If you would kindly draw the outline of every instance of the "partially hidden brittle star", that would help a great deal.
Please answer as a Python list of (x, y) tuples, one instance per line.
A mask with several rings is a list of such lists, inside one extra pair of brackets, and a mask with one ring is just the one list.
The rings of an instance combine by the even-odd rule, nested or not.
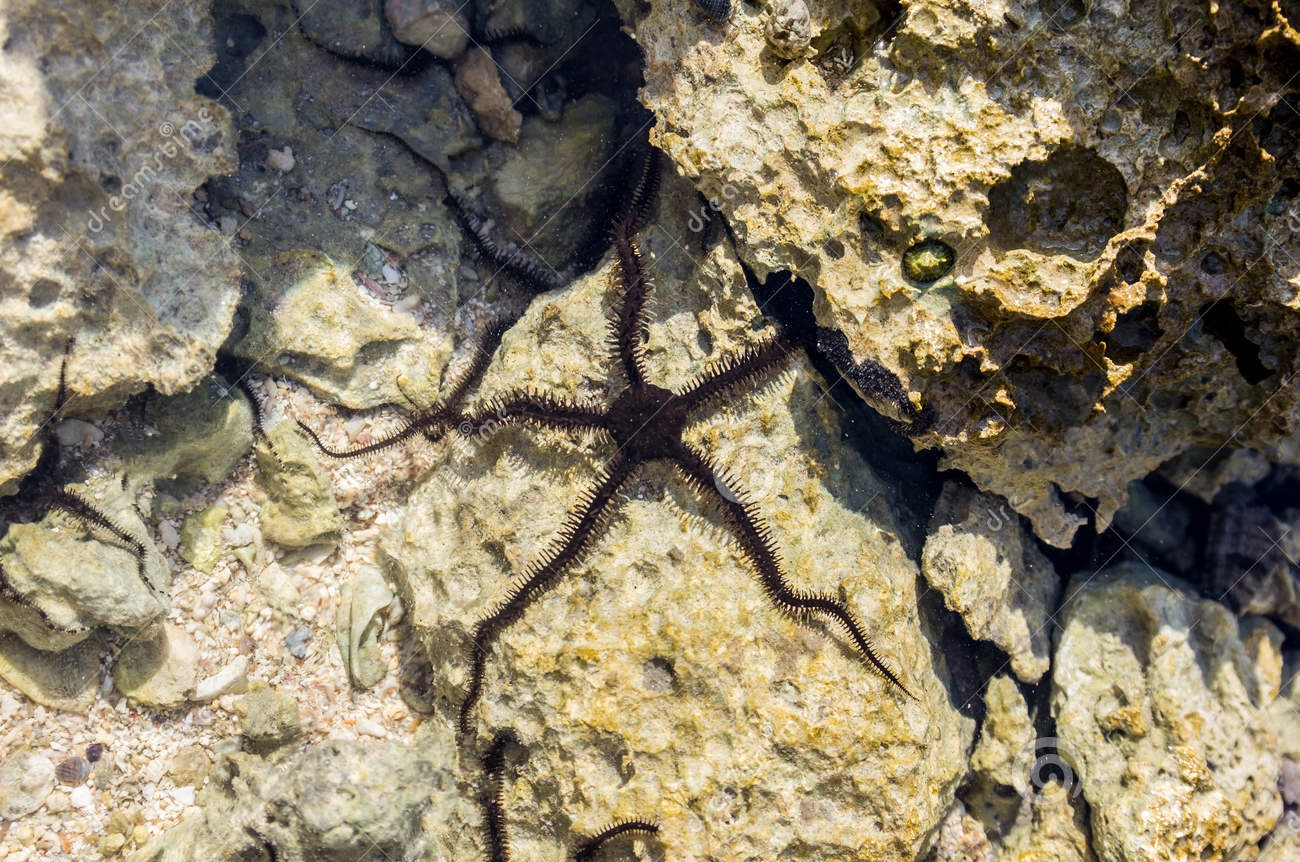
[(557, 585), (563, 576), (584, 558), (612, 513), (621, 489), (634, 480), (644, 465), (655, 460), (669, 460), (688, 485), (720, 513), (770, 601), (781, 611), (805, 624), (813, 617), (824, 617), (842, 629), (865, 664), (907, 696), (914, 697), (876, 651), (848, 605), (832, 597), (792, 586), (772, 535), (759, 510), (706, 453), (685, 442), (682, 434), (694, 414), (786, 368), (793, 348), (777, 335), (709, 366), (686, 386), (675, 392), (648, 381), (643, 338), (650, 281), (634, 236), (644, 198), (615, 223), (611, 237), (617, 265), (619, 294), (610, 318), (609, 345), (626, 384), (609, 405), (576, 402), (530, 389), (504, 393), (467, 412), (460, 406), (467, 392), (486, 367), (491, 351), (480, 349), (470, 368), (455, 378), (449, 394), (436, 405), (413, 415), (400, 429), (375, 442), (350, 450), (330, 450), (307, 428), (317, 445), (335, 458), (365, 455), (419, 434), (435, 440), (452, 428), (474, 435), (517, 424), (611, 441), (618, 449), (593, 484), (581, 493), (548, 549), (524, 569), (505, 598), (475, 626), (471, 638), (469, 682), (458, 716), (461, 733), (472, 732), (474, 710), (482, 694), (487, 659), (501, 634), (522, 617), (529, 605)]

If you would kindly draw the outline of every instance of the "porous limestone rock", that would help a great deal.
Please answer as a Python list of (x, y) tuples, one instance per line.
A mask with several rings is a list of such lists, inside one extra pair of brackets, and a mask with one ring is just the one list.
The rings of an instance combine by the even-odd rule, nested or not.
[(155, 636), (134, 638), (123, 648), (113, 669), (114, 684), (121, 693), (136, 703), (162, 709), (170, 709), (182, 703), (193, 693), (198, 677), (199, 652), (197, 643), (182, 627), (166, 623)]
[(221, 530), (229, 511), (227, 506), (217, 502), (185, 517), (180, 533), (179, 556), (201, 573), (210, 574), (226, 550), (221, 534)]
[[(665, 858), (737, 860), (759, 856), (794, 860), (844, 856), (867, 860), (914, 858), (931, 840), (960, 779), (972, 725), (954, 709), (942, 682), (947, 668), (927, 644), (917, 613), (916, 571), (897, 538), (890, 492), (857, 456), (841, 447), (836, 416), (804, 358), (795, 355), (787, 371), (695, 419), (687, 435), (735, 476), (771, 527), (795, 587), (842, 596), (918, 698), (911, 701), (865, 668), (831, 626), (803, 626), (773, 607), (716, 515), (666, 464), (653, 463), (624, 488), (614, 514), (583, 560), (498, 638), (487, 664), (483, 699), (474, 712), (475, 734), (485, 740), (493, 728), (514, 727), (528, 756), (504, 791), (506, 810), (529, 813), (511, 821), (511, 845), (520, 858), (559, 859), (578, 833), (591, 833), (613, 819), (655, 817)], [(591, 485), (613, 451), (609, 445), (528, 429), (490, 427), (450, 445), (443, 460), (411, 495), (404, 523), (383, 536), (411, 627), (425, 643), (433, 666), (438, 722), (453, 720), (466, 682), (470, 631), (554, 539), (576, 497)], [(647, 360), (654, 384), (681, 388), (707, 365), (754, 343), (760, 319), (726, 241), (688, 252), (678, 243), (691, 203), (666, 176), (664, 197), (640, 242), (661, 300), (650, 302)], [(608, 263), (565, 289), (539, 298), (504, 339), (484, 379), (480, 399), (521, 387), (604, 404), (621, 386), (608, 355), (606, 318), (616, 290)]]
[(1218, 603), (1201, 600), (1179, 580), (1138, 564), (1126, 563), (1102, 572), (1077, 575), (1069, 584), (1055, 661), (1051, 701), (1061, 748), (1073, 757), (1090, 811), (1093, 847), (1102, 862), (1253, 858), (1255, 846), (1275, 825), (1283, 809), (1278, 791), (1279, 757), (1266, 712), (1278, 693), (1281, 672), (1280, 633), (1265, 621), (1239, 620)]
[(972, 637), (993, 642), (1009, 656), (1011, 666), (1018, 679), (1036, 683), (1050, 667), (1050, 618), (1060, 589), (1056, 571), (1003, 499), (949, 481), (936, 504), (920, 565), (929, 583), (943, 594), (947, 607), (961, 615)]
[[(896, 374), (933, 421), (915, 443), (943, 448), (946, 466), (966, 471), (981, 489), (1005, 496), (1052, 545), (1067, 546), (1084, 517), (1066, 509), (1065, 494), (1090, 501), (1100, 530), (1123, 502), (1127, 483), (1196, 445), (1223, 441), (1293, 459), (1285, 441), (1296, 426), (1298, 399), (1292, 381), (1300, 339), (1300, 127), (1295, 124), (1300, 36), (1277, 4), (1191, 4), (1170, 0), (1018, 5), (994, 0), (890, 2), (838, 0), (810, 5), (811, 50), (790, 63), (769, 52), (758, 5), (740, 5), (723, 25), (672, 4), (617, 1), (625, 22), (646, 53), (644, 103), (658, 118), (651, 137), (707, 198), (718, 203), (740, 242), (740, 254), (759, 274), (791, 270), (815, 286), (817, 321), (844, 334), (855, 361), (875, 360)], [(910, 249), (947, 247), (955, 267), (915, 282), (904, 264)]]
[(0, 274), (0, 335), (5, 359), (0, 378), (0, 494), (12, 493), (39, 456), (40, 431), (56, 402), (62, 361), (66, 354), (67, 409), (73, 414), (100, 411), (149, 386), (168, 394), (186, 390), (207, 373), (229, 329), (240, 291), (235, 256), (219, 232), (205, 228), (191, 213), (194, 193), (210, 176), (234, 169), (234, 141), (226, 109), (195, 93), (194, 82), (211, 63), (210, 4), (188, 0), (156, 8), (137, 2), (87, 2), (60, 8), (24, 0), (0, 11), (0, 103), (7, 121), (0, 133)]
[(171, 576), (125, 491), (114, 481), (73, 484), (67, 488), (109, 515), (118, 526), (141, 541), (145, 550), (143, 578), (135, 551), (101, 528), (92, 526), (60, 509), (54, 509), (39, 523), (11, 524), (0, 542), (0, 558), (7, 584), (4, 597), (0, 597), (0, 628), (11, 631), (38, 650), (60, 650), (86, 639), (95, 628), (105, 627), (131, 637), (161, 620), (171, 605), (165, 591)]
[(1031, 786), (1036, 757), (1035, 732), (1025, 701), (1013, 679), (997, 674), (986, 685), (984, 696), (986, 715), (969, 761), (972, 774), (963, 796), (968, 810), (982, 822), (991, 834), (1001, 834), (1014, 819), (1023, 801), (1028, 799), (1037, 788)]
[(327, 478), (311, 445), (300, 428), (289, 422), (281, 422), (266, 430), (266, 437), (256, 448), (258, 466), (257, 483), (266, 498), (261, 502), (260, 522), (263, 535), (267, 539), (292, 549), (317, 544), (338, 542), (343, 525), (342, 516)]
[[(371, 858), (405, 862), (427, 859), (482, 859), (474, 840), (481, 832), (473, 786), (456, 775), (456, 748), (449, 729), (422, 731), (422, 741), (414, 747), (389, 742), (328, 740), (286, 751), (270, 761), (237, 751), (214, 762), (206, 787), (197, 796), (200, 810), (129, 857), (134, 862), (185, 862), (202, 859), (266, 858), (268, 846), (280, 862), (347, 862)], [(421, 826), (443, 822), (452, 817), (474, 821), (475, 826), (432, 842)]]

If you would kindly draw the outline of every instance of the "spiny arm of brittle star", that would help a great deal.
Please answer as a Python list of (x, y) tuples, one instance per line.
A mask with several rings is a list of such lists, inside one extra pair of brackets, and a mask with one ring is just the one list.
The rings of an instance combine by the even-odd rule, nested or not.
[(509, 845), (505, 819), (504, 792), (505, 749), (518, 741), (512, 730), (507, 729), (497, 732), (482, 760), (488, 783), (483, 795), (482, 802), (490, 862), (509, 862)]
[(472, 635), (470, 672), (466, 695), (460, 709), (459, 726), (462, 733), (468, 734), (472, 727), (473, 710), (481, 695), (486, 662), (496, 639), (511, 625), (520, 619), (530, 604), (555, 586), (570, 567), (580, 561), (611, 512), (620, 488), (635, 476), (639, 466), (628, 458), (618, 457), (598, 483), (581, 494), (577, 504), (570, 512), (558, 536), (543, 555), (527, 567), (505, 599), (494, 612), (478, 623)]
[(573, 856), (573, 862), (586, 862), (596, 857), (602, 847), (611, 841), (621, 836), (629, 834), (656, 835), (659, 831), (659, 824), (652, 821), (634, 819), (617, 822), (608, 826), (595, 835), (579, 843), (575, 848)]
[(445, 432), (449, 426), (453, 417), (440, 409), (414, 415), (396, 430), (368, 444), (350, 449), (334, 449), (328, 446), (313, 429), (300, 420), (295, 420), (300, 428), (307, 434), (317, 448), (328, 456), (338, 459), (354, 458), (364, 456), (387, 448), (418, 434), (423, 434), (432, 442), (436, 442)]
[(788, 365), (792, 355), (790, 346), (778, 337), (771, 339), (735, 355), (726, 357), (709, 366), (679, 393), (680, 397), (688, 403), (692, 409), (706, 405), (729, 394), (738, 388), (756, 383), (762, 377), (772, 374)]
[(612, 230), (612, 243), (615, 250), (620, 291), (617, 304), (610, 316), (610, 344), (615, 348), (626, 379), (629, 386), (639, 386), (645, 383), (645, 350), (642, 336), (646, 315), (646, 302), (652, 286), (630, 229), (632, 224), (631, 218), (626, 218)]
[(470, 435), (492, 430), (496, 427), (514, 424), (527, 424), (536, 427), (572, 431), (604, 431), (607, 425), (607, 419), (601, 406), (579, 404), (530, 390), (505, 394), (491, 399), (472, 413), (463, 414), (457, 418), (456, 425), (463, 434)]
[(734, 487), (729, 496), (721, 493), (715, 481), (719, 472), (704, 455), (683, 444), (674, 458), (675, 466), (698, 493), (711, 498), (723, 514), (743, 553), (757, 572), (764, 592), (779, 609), (801, 621), (813, 613), (831, 618), (849, 635), (862, 659), (871, 669), (912, 699), (916, 699), (901, 681), (898, 675), (875, 650), (851, 611), (840, 602), (828, 596), (793, 588), (787, 580), (771, 533), (754, 503), (744, 500)]
[(146, 577), (146, 547), (143, 541), (116, 523), (106, 514), (76, 493), (61, 489), (55, 493), (52, 505), (69, 513), (89, 525), (97, 526), (111, 534), (122, 542), (130, 546), (137, 561), (137, 572), (140, 579), (150, 591), (157, 593), (162, 592)]

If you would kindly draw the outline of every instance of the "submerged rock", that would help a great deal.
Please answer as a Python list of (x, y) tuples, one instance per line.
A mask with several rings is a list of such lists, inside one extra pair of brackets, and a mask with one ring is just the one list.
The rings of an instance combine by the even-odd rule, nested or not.
[[(1188, 6), (1164, 0), (1133, 9), (1103, 3), (1016, 7), (987, 2), (840, 0), (809, 5), (809, 51), (790, 62), (771, 48), (773, 14), (740, 5), (722, 28), (677, 4), (618, 1), (618, 6), (647, 59), (641, 101), (657, 116), (652, 138), (708, 199), (718, 201), (757, 276), (789, 270), (815, 286), (817, 323), (843, 333), (854, 362), (877, 361), (902, 381), (915, 402), (941, 421), (917, 432), (917, 446), (942, 447), (946, 466), (965, 471), (981, 489), (1007, 497), (1047, 543), (1065, 548), (1085, 519), (1068, 508), (1067, 493), (1094, 501), (1096, 525), (1105, 530), (1130, 481), (1207, 439), (1289, 456), (1283, 442), (1300, 419), (1300, 399), (1290, 381), (1300, 349), (1300, 266), (1294, 224), (1300, 165), (1292, 74), (1300, 37), (1275, 6), (1259, 13), (1239, 4)], [(947, 265), (907, 258), (920, 242), (946, 247)], [(1247, 134), (1237, 117), (1258, 118)]]
[(972, 637), (993, 642), (1009, 656), (1014, 674), (1024, 682), (1037, 682), (1050, 666), (1051, 615), (1060, 589), (1055, 569), (1001, 498), (947, 482), (937, 503), (922, 556), (922, 569), (928, 582), (942, 593), (948, 608), (961, 615)]
[(206, 375), (228, 331), (239, 296), (237, 259), (218, 231), (205, 229), (190, 211), (195, 190), (211, 176), (234, 168), (234, 136), (225, 108), (195, 93), (194, 82), (211, 63), (212, 30), (207, 5), (175, 3), (148, 15), (151, 39), (138, 39), (141, 9), (134, 4), (89, 1), (52, 14), (45, 3), (21, 2), (7, 6), (0, 24), (7, 47), (0, 59), (0, 83), (10, 121), (0, 139), (0, 158), (7, 166), (0, 180), (0, 272), (7, 287), (0, 298), (0, 334), (5, 360), (0, 379), (0, 495), (14, 492), (19, 478), (36, 464), (42, 429), (55, 404), (65, 350), (68, 404), (75, 414), (105, 408), (149, 387), (167, 394), (185, 391)]
[(456, 769), (453, 740), (426, 734), (432, 741), (413, 748), (397, 744), (332, 740), (287, 752), (271, 762), (242, 752), (224, 756), (213, 765), (207, 786), (197, 797), (201, 810), (133, 855), (132, 862), (187, 862), (210, 859), (274, 858), (284, 862), (350, 862), (370, 858), (406, 862), (429, 858), (466, 859), (482, 857), (473, 844), (478, 829), (448, 841), (441, 856), (426, 856), (430, 841), (422, 833), (422, 822), (438, 823), (454, 812), (462, 818), (474, 809), (467, 786), (452, 779)]
[(1266, 712), (1279, 692), (1281, 663), (1279, 632), (1265, 622), (1240, 621), (1218, 603), (1200, 600), (1179, 580), (1137, 564), (1125, 564), (1100, 573), (1075, 576), (1068, 589), (1053, 677), (1052, 705), (1062, 749), (1074, 760), (1091, 813), (1092, 845), (1102, 862), (1166, 859), (1244, 858), (1276, 824), (1282, 810), (1278, 789), (1280, 762)]
[[(924, 847), (952, 799), (972, 727), (951, 705), (916, 612), (916, 570), (897, 539), (887, 489), (861, 460), (839, 446), (839, 430), (808, 365), (796, 356), (789, 371), (699, 416), (687, 436), (734, 475), (771, 525), (795, 586), (842, 596), (920, 699), (913, 702), (865, 669), (833, 628), (801, 625), (775, 608), (710, 508), (664, 464), (652, 463), (630, 484), (584, 560), (500, 636), (488, 660), (483, 700), (473, 714), (477, 737), (513, 726), (527, 751), (526, 780), (509, 785), (507, 808), (530, 813), (512, 824), (511, 844), (522, 858), (541, 858), (569, 845), (568, 831), (593, 833), (612, 818), (653, 816), (668, 858), (746, 859), (758, 855), (805, 860), (833, 853), (868, 859), (912, 858)], [(452, 717), (464, 694), (470, 631), (555, 537), (569, 510), (606, 464), (612, 449), (563, 434), (514, 428), (487, 432), (455, 447), (411, 496), (405, 523), (384, 537), (410, 625), (430, 652), (440, 721)], [(675, 246), (691, 207), (670, 190), (658, 210), (658, 225), (639, 237), (658, 291), (672, 291), (673, 303), (651, 304), (647, 353), (653, 383), (680, 388), (705, 367), (752, 344), (758, 315), (726, 243), (712, 245), (695, 260)], [(603, 404), (620, 388), (608, 357), (606, 315), (616, 290), (608, 264), (565, 290), (541, 297), (506, 335), (483, 383), (482, 399), (524, 387)]]
[(10, 630), (39, 650), (59, 650), (88, 637), (95, 628), (105, 627), (131, 637), (162, 619), (171, 604), (165, 590), (171, 576), (128, 496), (116, 481), (67, 486), (100, 509), (120, 528), (140, 541), (144, 552), (143, 561), (137, 557), (135, 550), (108, 532), (56, 508), (39, 523), (12, 524), (0, 542), (0, 554), (7, 587), (0, 599), (0, 629)]
[(168, 709), (183, 703), (194, 691), (198, 676), (199, 651), (197, 643), (183, 628), (167, 623), (156, 636), (136, 638), (126, 645), (119, 655), (113, 670), (113, 677), (116, 689), (136, 703), (161, 709)]
[(260, 521), (263, 537), (291, 549), (316, 544), (333, 544), (339, 540), (343, 524), (342, 516), (327, 478), (311, 445), (299, 427), (288, 422), (282, 422), (267, 430), (265, 439), (257, 448), (258, 471), (257, 482), (266, 497), (261, 506)]

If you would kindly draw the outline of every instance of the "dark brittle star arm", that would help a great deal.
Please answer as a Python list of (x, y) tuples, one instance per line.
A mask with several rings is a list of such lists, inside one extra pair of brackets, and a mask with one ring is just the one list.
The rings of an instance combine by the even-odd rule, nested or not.
[(692, 409), (708, 404), (731, 393), (738, 388), (756, 383), (760, 378), (784, 368), (790, 361), (792, 354), (790, 346), (777, 336), (733, 356), (724, 358), (708, 367), (678, 394)]
[(316, 447), (329, 456), (338, 459), (361, 457), (387, 448), (421, 433), (431, 442), (436, 442), (460, 419), (459, 408), (470, 388), (474, 386), (486, 370), (506, 328), (503, 321), (491, 326), (480, 344), (476, 345), (472, 361), (461, 371), (453, 377), (448, 393), (438, 404), (415, 413), (394, 431), (368, 444), (350, 449), (331, 449), (313, 429), (300, 420), (296, 420), (298, 425), (310, 438)]
[(754, 503), (743, 500), (733, 487), (730, 495), (722, 494), (716, 483), (719, 472), (704, 455), (683, 444), (673, 459), (676, 467), (697, 493), (711, 498), (723, 514), (744, 555), (758, 574), (764, 592), (778, 608), (796, 619), (803, 619), (814, 614), (829, 617), (848, 634), (860, 656), (869, 668), (914, 700), (914, 696), (901, 681), (896, 673), (877, 653), (850, 610), (840, 602), (828, 596), (792, 588), (786, 577), (770, 531)]
[(484, 434), (506, 425), (527, 424), (536, 427), (572, 431), (605, 431), (608, 424), (606, 414), (601, 406), (578, 404), (533, 391), (509, 393), (489, 400), (473, 412), (459, 415), (454, 422), (464, 435)]
[(610, 316), (610, 343), (616, 352), (629, 387), (644, 386), (646, 377), (645, 352), (642, 334), (646, 318), (646, 302), (652, 286), (631, 230), (636, 216), (631, 214), (613, 228), (612, 239), (619, 273), (620, 297)]
[(568, 568), (580, 561), (589, 549), (593, 539), (607, 519), (621, 487), (636, 475), (639, 465), (630, 458), (619, 456), (595, 485), (580, 495), (577, 505), (570, 512), (558, 536), (544, 554), (527, 567), (507, 596), (494, 611), (477, 624), (472, 635), (469, 683), (460, 709), (459, 726), (462, 733), (470, 733), (474, 707), (481, 696), (487, 659), (496, 639), (511, 625), (520, 619), (529, 605), (556, 585)]

